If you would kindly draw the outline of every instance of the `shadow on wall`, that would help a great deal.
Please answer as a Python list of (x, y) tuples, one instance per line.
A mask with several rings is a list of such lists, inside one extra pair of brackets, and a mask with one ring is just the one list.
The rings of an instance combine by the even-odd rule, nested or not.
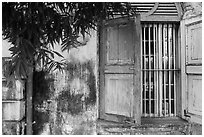
[(33, 107), (34, 105), (33, 114), (33, 134), (36, 135), (43, 131), (42, 130), (44, 126), (44, 124), (49, 122), (49, 117), (50, 119), (49, 113), (49, 109), (47, 104), (48, 100), (52, 97), (54, 93), (54, 89), (52, 85), (53, 85), (54, 79), (54, 77), (47, 72), (43, 71), (34, 71), (33, 78)]

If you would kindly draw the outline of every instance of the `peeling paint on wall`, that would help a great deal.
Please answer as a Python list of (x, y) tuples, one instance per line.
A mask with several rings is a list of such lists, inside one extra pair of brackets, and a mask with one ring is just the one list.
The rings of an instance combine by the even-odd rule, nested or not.
[(202, 2), (183, 2), (181, 3), (183, 10), (184, 14), (183, 15), (183, 19), (195, 17), (195, 16), (203, 14), (202, 13)]

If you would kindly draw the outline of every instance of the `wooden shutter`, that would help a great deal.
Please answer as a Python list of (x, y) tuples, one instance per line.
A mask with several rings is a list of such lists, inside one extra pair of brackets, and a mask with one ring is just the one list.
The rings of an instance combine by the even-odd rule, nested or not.
[[(133, 75), (128, 69), (128, 67), (132, 66), (134, 63), (134, 55), (132, 51), (134, 51), (133, 38), (133, 32), (131, 29), (133, 26), (132, 20), (121, 24), (116, 24), (112, 26), (107, 26), (106, 29), (107, 39), (105, 40), (106, 44), (106, 52), (105, 77), (105, 113), (110, 114), (122, 115), (123, 116), (132, 117), (133, 107), (132, 101), (133, 95)], [(120, 72), (117, 71), (119, 70)]]
[(200, 123), (202, 120), (202, 18), (203, 17), (200, 16), (189, 19), (183, 20), (181, 24), (181, 41), (182, 53), (181, 57), (182, 69), (182, 90), (183, 94), (182, 98), (183, 108), (183, 117), (187, 116), (190, 117), (191, 121)]
[(140, 17), (136, 18), (123, 18), (111, 20), (104, 22), (102, 30), (100, 34), (100, 38), (99, 61), (99, 73), (100, 77), (99, 96), (99, 118), (112, 121), (123, 122), (127, 120), (135, 120), (135, 122), (139, 124), (141, 123), (140, 100), (141, 95), (140, 74), (140, 26)]

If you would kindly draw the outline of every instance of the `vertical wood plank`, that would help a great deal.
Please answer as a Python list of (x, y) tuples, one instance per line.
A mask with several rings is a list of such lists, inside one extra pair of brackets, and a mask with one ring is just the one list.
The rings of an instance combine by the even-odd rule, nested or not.
[[(182, 63), (181, 64), (181, 96), (182, 94), (181, 99), (181, 111), (182, 109), (181, 114), (182, 118), (185, 119), (186, 117), (184, 115), (184, 111), (186, 107), (187, 109), (187, 98), (186, 100), (187, 96), (186, 94), (187, 86), (187, 82), (186, 78), (187, 80), (186, 69), (186, 58), (185, 56), (181, 56), (181, 62), (184, 62)], [(180, 32), (181, 40), (180, 47), (181, 45), (181, 50), (180, 54), (183, 55), (187, 54), (186, 53), (186, 33), (187, 35), (186, 31), (185, 20), (182, 20), (180, 23), (180, 28), (181, 28)], [(173, 31), (173, 28), (172, 29)]]

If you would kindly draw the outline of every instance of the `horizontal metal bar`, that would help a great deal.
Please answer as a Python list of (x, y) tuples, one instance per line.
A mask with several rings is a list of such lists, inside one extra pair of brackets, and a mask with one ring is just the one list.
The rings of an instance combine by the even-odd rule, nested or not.
[(180, 71), (180, 69), (141, 69), (141, 71)]

